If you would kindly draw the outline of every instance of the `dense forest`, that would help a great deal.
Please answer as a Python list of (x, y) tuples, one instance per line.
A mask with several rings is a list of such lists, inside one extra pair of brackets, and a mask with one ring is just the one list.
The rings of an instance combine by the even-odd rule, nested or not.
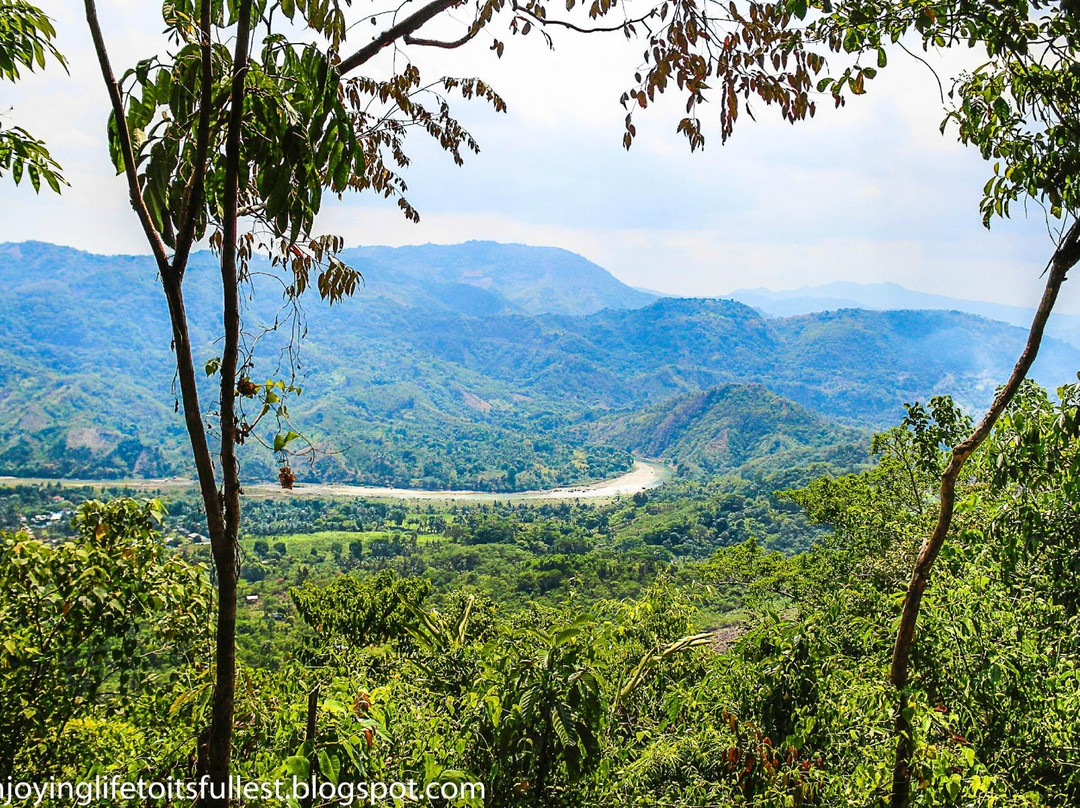
[[(33, 241), (0, 244), (0, 804), (198, 808), (429, 805), (480, 808), (1071, 808), (1080, 802), (1080, 400), (1074, 324), (1051, 319), (1068, 275), (1080, 261), (1080, 18), (1064, 0), (678, 0), (549, 4), (500, 0), (168, 0), (148, 33), (140, 4), (81, 3), (84, 49), (69, 64), (52, 17), (27, 0), (0, 0), (0, 82), (61, 68), (85, 91), (89, 63), (98, 95), (56, 106), (41, 92), (30, 127), (92, 107), (102, 127), (67, 138), (98, 150), (66, 169), (34, 133), (0, 120), (0, 179), (54, 195), (110, 166), (115, 183), (88, 182), (92, 195), (121, 187), (140, 255), (102, 256)], [(510, 108), (489, 79), (457, 73), (474, 39), (506, 78), (527, 35), (546, 44), (612, 34), (642, 55), (619, 98), (623, 147), (657, 143), (641, 116), (667, 113), (692, 154), (765, 110), (794, 125), (861, 97), (899, 56), (935, 70), (941, 128), (988, 163), (978, 210), (983, 225), (1040, 210), (1049, 254), (983, 265), (974, 253), (961, 256), (977, 296), (993, 297), (985, 276), (1041, 266), (1042, 297), (1016, 326), (957, 310), (820, 307), (781, 292), (785, 313), (727, 299), (671, 297), (630, 287), (568, 251), (498, 244), (349, 249), (320, 212), (354, 192), (381, 197), (417, 224), (410, 188), (425, 144), (459, 166), (480, 150), (461, 105), (499, 116)], [(629, 169), (605, 183), (605, 218), (587, 218), (637, 249), (659, 232), (671, 247), (743, 205), (757, 206), (773, 258), (847, 262), (870, 246), (922, 259), (949, 270), (970, 237), (928, 194), (944, 187), (913, 130), (869, 145), (901, 163), (913, 219), (878, 193), (849, 137), (793, 139), (783, 154), (749, 160), (754, 187), (676, 187), (664, 199)], [(563, 182), (559, 210), (587, 188), (570, 160), (547, 163), (529, 139), (515, 139), (514, 159)], [(824, 159), (825, 177), (849, 189), (842, 205), (791, 177)], [(560, 104), (594, 81), (595, 63), (555, 82)], [(729, 234), (756, 273), (763, 243), (749, 226)], [(112, 57), (131, 43), (156, 52), (117, 71)], [(402, 493), (312, 484), (315, 480), (405, 485)], [(455, 226), (476, 213), (453, 186)], [(626, 471), (623, 488), (580, 485)], [(530, 203), (535, 178), (506, 179)], [(42, 219), (76, 232), (84, 223), (60, 214)], [(926, 241), (896, 230), (904, 223), (936, 232)], [(651, 228), (666, 206), (680, 229)], [(625, 484), (643, 469), (661, 486)], [(419, 53), (445, 54), (446, 75)]]
[[(257, 500), (250, 503), (242, 550), (237, 772), (260, 780), (316, 771), (337, 781), (483, 782), (486, 805), (870, 805), (890, 782), (892, 704), (882, 671), (891, 650), (893, 623), (913, 555), (930, 523), (945, 431), (966, 428), (965, 417), (937, 401), (934, 420), (915, 408), (904, 423), (877, 436), (861, 471), (806, 467), (796, 474), (682, 482), (601, 504), (416, 504), (347, 500)], [(1080, 385), (1062, 389), (1057, 402), (1029, 384), (961, 479), (956, 532), (928, 592), (910, 702), (919, 741), (913, 772), (919, 805), (1070, 805), (1080, 798), (1077, 712), (1080, 708), (1079, 590)], [(3, 533), (3, 754), (7, 771), (80, 779), (95, 774), (188, 778), (209, 691), (205, 661), (208, 548), (175, 530), (198, 519), (193, 499), (88, 501), (91, 489), (19, 486), (4, 492), (4, 520), (25, 518), (45, 540)], [(46, 524), (38, 515), (62, 511), (66, 518)]]

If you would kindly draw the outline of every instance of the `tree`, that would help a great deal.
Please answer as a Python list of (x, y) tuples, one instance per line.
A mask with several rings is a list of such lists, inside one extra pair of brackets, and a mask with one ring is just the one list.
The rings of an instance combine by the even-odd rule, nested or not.
[[(972, 72), (957, 77), (950, 92), (951, 107), (941, 129), (955, 124), (961, 142), (975, 146), (985, 158), (996, 160), (981, 205), (985, 225), (994, 217), (1009, 216), (1010, 203), (1026, 197), (1043, 207), (1051, 222), (1059, 222), (1054, 251), (1046, 268), (1046, 285), (1023, 351), (1009, 377), (974, 430), (953, 447), (949, 462), (941, 474), (938, 519), (915, 560), (898, 628), (890, 676), (898, 695), (896, 718), (897, 751), (891, 800), (894, 808), (909, 804), (912, 745), (911, 709), (907, 697), (911, 648), (923, 594), (934, 564), (948, 534), (955, 507), (957, 481), (964, 466), (989, 435), (1022, 384), (1038, 352), (1044, 330), (1068, 271), (1080, 260), (1080, 195), (1076, 167), (1080, 165), (1080, 76), (1075, 69), (1080, 50), (1080, 22), (1067, 2), (1008, 2), (1004, 4), (933, 3), (905, 0), (895, 3), (810, 4), (823, 10), (823, 17), (804, 28), (804, 41), (827, 44), (831, 50), (862, 54), (876, 51), (879, 67), (885, 64), (883, 44), (914, 32), (926, 48), (962, 45), (985, 47), (988, 61)], [(840, 103), (845, 88), (861, 94), (868, 67), (823, 81), (817, 86), (831, 90)], [(806, 4), (794, 3), (796, 16), (806, 15)]]
[[(132, 205), (154, 257), (169, 310), (180, 400), (205, 511), (217, 583), (216, 679), (205, 761), (211, 782), (224, 784), (230, 767), (235, 671), (237, 544), (241, 510), (238, 446), (249, 440), (264, 442), (282, 457), (281, 484), (288, 489), (296, 478), (287, 461), (291, 443), (301, 436), (289, 426), (285, 398), (301, 392), (289, 379), (253, 382), (253, 347), (260, 336), (241, 329), (241, 285), (250, 280), (249, 261), (258, 250), (268, 255), (281, 283), (287, 310), (296, 315), (296, 302), (312, 284), (331, 305), (352, 294), (362, 278), (335, 256), (344, 244), (339, 237), (314, 235), (314, 221), (325, 193), (370, 190), (395, 198), (408, 219), (419, 216), (403, 195), (407, 187), (396, 170), (408, 164), (404, 138), (415, 128), (429, 135), (460, 164), (463, 152), (479, 149), (470, 134), (452, 117), (447, 95), (483, 100), (502, 112), (503, 101), (483, 79), (446, 77), (427, 84), (407, 57), (384, 80), (357, 73), (383, 50), (422, 47), (457, 48), (472, 40), (502, 11), (510, 17), (509, 31), (524, 34), (553, 25), (581, 30), (632, 32), (639, 18), (587, 29), (562, 21), (549, 21), (544, 6), (496, 0), (473, 0), (471, 20), (460, 39), (445, 41), (416, 36), (422, 25), (460, 5), (459, 0), (432, 0), (407, 16), (394, 4), (377, 5), (346, 19), (349, 4), (333, 0), (237, 0), (183, 0), (163, 5), (164, 22), (175, 51), (143, 60), (116, 80), (94, 0), (84, 0), (86, 18), (110, 103), (109, 135), (112, 161), (125, 178)], [(207, 427), (187, 318), (184, 282), (192, 248), (204, 238), (218, 254), (223, 295), (221, 354), (205, 363), (206, 374), (218, 378), (213, 434)], [(389, 15), (391, 23), (367, 43), (345, 56), (346, 36), (365, 22), (376, 26)], [(264, 437), (257, 429), (266, 415), (277, 421), (275, 433)], [(615, 4), (595, 4), (591, 18), (611, 13)], [(303, 331), (295, 315), (285, 317), (297, 334)], [(288, 36), (306, 28), (311, 35), (295, 41)], [(259, 413), (246, 416), (244, 404), (254, 404)], [(491, 47), (501, 54), (505, 45), (496, 39)]]
[[(503, 101), (481, 81), (446, 78), (435, 87), (421, 84), (419, 72), (410, 67), (386, 81), (343, 78), (384, 48), (409, 34), (449, 2), (388, 29), (382, 38), (342, 61), (338, 55), (348, 27), (338, 2), (179, 2), (164, 5), (164, 20), (176, 52), (143, 60), (118, 81), (112, 68), (94, 0), (85, 0), (86, 17), (112, 109), (109, 126), (112, 159), (126, 179), (131, 202), (154, 256), (170, 314), (180, 396), (206, 516), (217, 583), (216, 678), (205, 760), (210, 781), (223, 785), (229, 773), (234, 705), (237, 560), (237, 539), (241, 515), (238, 446), (252, 436), (264, 415), (275, 415), (280, 428), (267, 440), (283, 456), (298, 433), (280, 426), (288, 421), (284, 397), (300, 391), (285, 381), (252, 382), (252, 352), (241, 329), (240, 285), (249, 279), (248, 261), (256, 249), (265, 248), (282, 274), (286, 300), (294, 303), (314, 280), (321, 297), (334, 304), (353, 292), (361, 276), (334, 257), (343, 244), (337, 237), (315, 237), (311, 230), (324, 193), (371, 188), (389, 196), (402, 193), (405, 184), (384, 164), (384, 152), (404, 161), (402, 142), (409, 127), (420, 127), (461, 162), (460, 150), (476, 145), (451, 116), (443, 93), (455, 90), (467, 97), (484, 98), (501, 110)], [(184, 294), (184, 280), (192, 248), (205, 237), (219, 254), (223, 293), (222, 354), (207, 363), (206, 372), (219, 378), (214, 435), (205, 426)], [(285, 18), (313, 30), (320, 43), (293, 43), (281, 32)], [(256, 401), (260, 412), (248, 422), (243, 413), (243, 401)], [(289, 488), (294, 475), (284, 461), (280, 481)], [(406, 215), (416, 214), (402, 197)]]
[[(53, 44), (55, 30), (49, 17), (37, 7), (23, 0), (0, 0), (0, 80), (15, 82), (21, 77), (21, 69), (32, 70), (45, 67), (47, 58), (52, 58), (66, 68), (66, 61)], [(44, 143), (19, 126), (4, 129), (0, 125), (0, 178), (9, 172), (17, 186), (26, 175), (35, 191), (39, 191), (43, 179), (54, 192), (59, 192), (61, 184), (66, 184), (59, 165), (53, 160)]]
[(319, 644), (330, 650), (341, 648), (359, 649), (389, 641), (405, 634), (414, 619), (413, 610), (421, 605), (427, 596), (430, 586), (426, 580), (415, 578), (400, 578), (391, 570), (386, 569), (365, 580), (352, 575), (340, 576), (324, 587), (308, 582), (291, 589), (290, 595), (300, 615), (317, 635)]
[(204, 570), (177, 557), (168, 557), (156, 527), (164, 512), (160, 502), (119, 499), (106, 504), (90, 500), (81, 507), (76, 518), (78, 538), (52, 546), (22, 534), (0, 534), (0, 668), (5, 674), (0, 694), (0, 776), (10, 777), (17, 762), (23, 770), (43, 772), (55, 755), (61, 734), (72, 720), (89, 712), (98, 702), (106, 682), (115, 681), (121, 698), (135, 700), (142, 682), (154, 674), (161, 661), (190, 651), (203, 635), (205, 615), (210, 596)]
[[(1080, 21), (1071, 2), (1047, 0), (969, 3), (958, 0), (796, 0), (728, 6), (711, 15), (708, 3), (680, 0), (672, 13), (686, 22), (651, 38), (652, 53), (645, 56), (650, 68), (638, 74), (639, 86), (622, 98), (645, 109), (673, 78), (688, 95), (688, 112), (705, 100), (710, 76), (720, 77), (722, 140), (731, 134), (741, 106), (748, 111), (751, 95), (778, 108), (784, 118), (794, 123), (816, 112), (812, 93), (828, 93), (839, 108), (849, 96), (866, 93), (866, 83), (888, 64), (888, 48), (908, 37), (921, 41), (923, 49), (968, 46), (985, 50), (986, 62), (952, 80), (942, 132), (952, 125), (962, 143), (976, 147), (985, 159), (995, 161), (981, 204), (984, 224), (1009, 215), (1011, 203), (1029, 199), (1045, 210), (1055, 246), (1045, 270), (1046, 286), (1024, 349), (1011, 374), (974, 430), (954, 447), (941, 477), (938, 520), (914, 564), (898, 628), (890, 676), (898, 695), (896, 718), (897, 751), (891, 800), (894, 808), (907, 805), (910, 793), (911, 717), (907, 696), (910, 654), (923, 593), (952, 521), (959, 473), (988, 435), (1020, 387), (1038, 352), (1045, 326), (1067, 274), (1080, 258), (1080, 73), (1075, 69), (1080, 53)], [(693, 150), (704, 145), (700, 119), (691, 115), (678, 124)], [(700, 40), (707, 55), (686, 56), (685, 38)], [(628, 148), (637, 132), (628, 114), (624, 141)], [(830, 56), (838, 56), (843, 68), (827, 69)]]

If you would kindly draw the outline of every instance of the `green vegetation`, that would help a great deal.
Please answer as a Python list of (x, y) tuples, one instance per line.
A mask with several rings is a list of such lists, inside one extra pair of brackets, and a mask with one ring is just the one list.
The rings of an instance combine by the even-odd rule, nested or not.
[[(752, 456), (790, 447), (834, 447), (840, 431), (826, 417), (882, 426), (902, 415), (901, 403), (951, 391), (967, 406), (982, 405), (991, 392), (984, 379), (1005, 376), (1009, 354), (1023, 343), (1021, 330), (950, 312), (847, 312), (769, 321), (733, 302), (665, 299), (639, 309), (609, 309), (586, 316), (473, 315), (452, 309), (453, 298), (436, 307), (393, 273), (382, 278), (383, 264), (373, 263), (368, 278), (371, 290), (327, 313), (316, 307), (307, 313), (302, 396), (289, 407), (299, 428), (321, 449), (314, 467), (293, 463), (297, 477), (432, 489), (527, 490), (609, 477), (629, 467), (629, 449), (672, 457), (706, 473), (733, 469)], [(93, 256), (45, 244), (0, 247), (0, 379), (7, 404), (0, 413), (0, 475), (105, 479), (191, 475), (182, 418), (173, 411), (168, 329), (147, 259)], [(187, 290), (197, 362), (216, 357), (211, 320), (198, 316), (219, 296), (206, 253), (193, 255)], [(526, 260), (512, 246), (466, 245), (436, 253), (468, 267)], [(1038, 376), (1057, 386), (1075, 371), (1075, 350), (1050, 342)], [(252, 439), (239, 449), (247, 482), (277, 477), (275, 458)], [(690, 417), (670, 436), (690, 443), (671, 447), (652, 419), (674, 409)], [(576, 267), (572, 254), (537, 249), (524, 254), (538, 273), (558, 259)], [(274, 293), (268, 288), (249, 316), (255, 320), (274, 320)], [(701, 455), (726, 430), (731, 451)], [(256, 381), (274, 376), (276, 368), (268, 363), (251, 372)], [(262, 342), (271, 358), (283, 346), (270, 334)], [(271, 444), (271, 428), (255, 435)]]
[[(46, 67), (47, 58), (53, 60), (66, 68), (66, 61), (54, 44), (56, 32), (50, 17), (37, 6), (23, 0), (0, 0), (0, 81), (16, 82), (21, 78), (23, 71), (29, 72)], [(8, 174), (17, 186), (26, 177), (36, 193), (40, 192), (43, 182), (58, 194), (64, 181), (60, 167), (51, 156), (45, 144), (21, 127), (0, 125), (0, 179)]]
[[(539, 301), (517, 279), (501, 305), (450, 274), (440, 306), (405, 308), (391, 299), (371, 300), (358, 326), (334, 317), (305, 359), (319, 369), (309, 396), (315, 428), (305, 437), (292, 428), (288, 406), (305, 383), (296, 349), (307, 330), (298, 301), (308, 287), (341, 304), (358, 290), (362, 278), (335, 236), (314, 236), (323, 194), (375, 189), (416, 219), (399, 173), (410, 161), (404, 135), (413, 128), (431, 137), (458, 162), (478, 146), (452, 115), (444, 93), (504, 103), (484, 80), (445, 78), (430, 85), (404, 54), (382, 78), (357, 73), (382, 50), (466, 44), (503, 13), (513, 33), (606, 30), (593, 24), (625, 4), (604, 2), (589, 8), (590, 29), (550, 15), (544, 3), (477, 2), (463, 39), (445, 42), (415, 35), (430, 20), (464, 4), (436, 0), (399, 19), (377, 9), (352, 22), (334, 1), (164, 4), (170, 51), (140, 62), (116, 83), (93, 1), (84, 6), (113, 115), (108, 123), (112, 165), (124, 176), (169, 313), (148, 333), (149, 307), (118, 324), (102, 290), (124, 280), (111, 262), (105, 283), (44, 274), (4, 295), (31, 310), (17, 311), (0, 363), (5, 407), (3, 461), (19, 472), (176, 469), (186, 443), (199, 475), (198, 502), (210, 540), (177, 529), (166, 541), (153, 526), (163, 509), (158, 501), (83, 502), (74, 519), (75, 536), (59, 539), (66, 503), (60, 493), (16, 491), (4, 515), (19, 520), (48, 500), (43, 542), (24, 531), (0, 536), (0, 779), (187, 778), (221, 786), (230, 778), (297, 777), (335, 785), (375, 780), (482, 782), (486, 793), (444, 798), (460, 806), (1067, 806), (1080, 802), (1080, 386), (1060, 387), (1057, 400), (1025, 380), (1067, 272), (1080, 260), (1080, 185), (1076, 183), (1080, 28), (1071, 3), (751, 2), (744, 8), (677, 0), (605, 28), (650, 40), (633, 88), (622, 96), (628, 149), (638, 133), (632, 117), (676, 86), (687, 102), (677, 128), (695, 151), (705, 144), (697, 107), (719, 93), (721, 140), (755, 96), (793, 123), (814, 115), (819, 93), (841, 106), (890, 62), (886, 45), (965, 46), (986, 50), (980, 67), (954, 77), (944, 126), (994, 161), (993, 176), (983, 189), (982, 220), (1006, 217), (1015, 202), (1036, 202), (1057, 222), (1045, 291), (1028, 335), (950, 313), (848, 311), (770, 321), (730, 301), (661, 300), (575, 315), (535, 314)], [(326, 503), (324, 532), (289, 536), (242, 533), (240, 468), (260, 443), (288, 489), (295, 458), (318, 452), (336, 459), (313, 473), (348, 479), (374, 474), (451, 485), (456, 474), (498, 490), (624, 466), (641, 445), (676, 459), (683, 474), (677, 488), (562, 513), (495, 505), (405, 510)], [(49, 22), (31, 5), (8, 3), (0, 27), (4, 78), (43, 63), (52, 41)], [(874, 465), (837, 475), (853, 438), (794, 404), (837, 418), (881, 424), (901, 402), (949, 388), (878, 437)], [(27, 147), (0, 153), (13, 176), (58, 186), (47, 152), (17, 129)], [(985, 398), (987, 374), (1024, 351), (978, 425), (964, 413)], [(40, 340), (43, 317), (64, 296), (66, 282), (93, 290)], [(169, 396), (153, 371), (173, 364), (184, 431), (170, 433)], [(359, 21), (382, 31), (353, 52), (341, 49)], [(221, 278), (221, 294), (187, 270), (211, 264)], [(1076, 369), (1071, 353), (1050, 364), (1057, 380)], [(262, 276), (281, 287), (270, 295), (247, 284)], [(143, 303), (138, 283), (123, 287), (128, 306)], [(73, 423), (106, 404), (109, 421)], [(205, 238), (214, 250), (193, 262), (190, 248)], [(312, 31), (298, 43), (285, 38), (291, 23)], [(200, 808), (228, 806), (226, 795), (199, 799)]]
[(856, 430), (843, 428), (826, 418), (772, 393), (763, 386), (730, 384), (695, 393), (689, 393), (629, 415), (606, 418), (588, 427), (597, 440), (634, 449), (650, 457), (660, 457), (673, 463), (680, 475), (704, 479), (731, 472), (758, 467), (783, 468), (793, 473), (816, 462), (842, 463), (845, 455), (849, 463), (862, 459), (862, 435)]
[[(237, 768), (245, 777), (271, 778), (293, 772), (347, 780), (483, 781), (489, 806), (716, 805), (876, 805), (888, 794), (893, 757), (891, 689), (885, 676), (902, 592), (914, 554), (935, 518), (934, 491), (945, 456), (940, 439), (965, 426), (948, 401), (940, 400), (874, 439), (875, 462), (858, 471), (820, 476), (821, 466), (784, 471), (773, 478), (689, 480), (609, 503), (441, 505), (321, 500), (250, 500), (242, 553)], [(1027, 384), (961, 477), (955, 529), (927, 592), (910, 694), (915, 740), (913, 804), (920, 806), (1066, 806), (1080, 799), (1077, 712), (1080, 708), (1080, 510), (1080, 385), (1061, 389), (1059, 402)], [(208, 708), (208, 671), (191, 649), (207, 641), (206, 545), (154, 536), (155, 504), (82, 504), (72, 539), (50, 545), (5, 533), (6, 576), (0, 600), (5, 629), (5, 700), (35, 698), (32, 716), (11, 708), (1, 739), (10, 771), (82, 778), (94, 773), (190, 777)], [(55, 506), (56, 488), (8, 488), (5, 514)], [(193, 500), (173, 498), (166, 531), (195, 517)], [(99, 571), (99, 579), (70, 575), (88, 557)], [(41, 667), (57, 674), (47, 689), (29, 684)], [(41, 619), (53, 640), (45, 647), (33, 640)], [(130, 654), (131, 642), (157, 651), (149, 657)], [(67, 506), (90, 492), (65, 488)], [(42, 594), (48, 609), (27, 610)]]

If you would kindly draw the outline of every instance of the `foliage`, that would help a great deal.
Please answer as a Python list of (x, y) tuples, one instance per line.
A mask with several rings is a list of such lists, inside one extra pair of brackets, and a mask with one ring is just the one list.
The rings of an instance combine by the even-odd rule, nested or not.
[(82, 504), (76, 517), (79, 538), (52, 546), (20, 534), (1, 534), (0, 553), (0, 622), (3, 626), (0, 662), (5, 687), (0, 688), (0, 768), (6, 776), (14, 769), (43, 775), (52, 768), (51, 760), (60, 738), (74, 721), (85, 719), (111, 689), (119, 705), (132, 703), (143, 688), (153, 688), (165, 665), (181, 665), (203, 634), (210, 609), (204, 569), (166, 555), (156, 528), (164, 509), (156, 499), (142, 503), (121, 499), (105, 504), (93, 501)]
[[(909, 560), (933, 518), (932, 497), (943, 442), (963, 423), (951, 400), (911, 406), (905, 422), (875, 438), (875, 465), (853, 473), (806, 480), (811, 468), (776, 476), (791, 487), (777, 503), (829, 524), (804, 552), (781, 554), (759, 539), (720, 548), (711, 559), (632, 569), (636, 524), (668, 515), (704, 513), (733, 495), (728, 484), (763, 497), (750, 481), (687, 482), (614, 503), (447, 507), (307, 502), (299, 513), (331, 523), (362, 519), (367, 530), (266, 538), (265, 577), (242, 591), (259, 594), (259, 603), (241, 607), (243, 661), (237, 687), (236, 772), (246, 777), (312, 776), (354, 783), (374, 780), (484, 782), (489, 806), (720, 805), (877, 805), (888, 796), (892, 762), (893, 692), (885, 675)], [(962, 477), (955, 530), (930, 583), (914, 663), (910, 705), (917, 742), (913, 770), (915, 806), (1065, 806), (1079, 799), (1076, 713), (1080, 706), (1080, 590), (1077, 586), (1080, 385), (1062, 388), (1055, 399), (1027, 384)], [(205, 671), (181, 654), (205, 631), (205, 618), (177, 615), (166, 595), (139, 623), (140, 636), (178, 623), (183, 632), (158, 634), (162, 652), (149, 661), (125, 655), (62, 729), (63, 754), (19, 753), (38, 771), (190, 775), (196, 737), (208, 709)], [(84, 552), (106, 554), (120, 584), (91, 575), (107, 592), (153, 591), (167, 570), (205, 591), (201, 570), (180, 557), (198, 558), (206, 547), (186, 544), (171, 554), (156, 543), (150, 567), (93, 543), (102, 507), (91, 503), (81, 519)], [(82, 625), (74, 607), (65, 618), (109, 648), (121, 648), (133, 629), (127, 620)], [(7, 565), (11, 578), (54, 569), (68, 546), (26, 542), (36, 548), (23, 568)], [(152, 535), (148, 508), (121, 502), (110, 524), (131, 537)], [(565, 569), (545, 593), (519, 591), (535, 566)], [(14, 677), (1, 696), (10, 699), (38, 692)], [(574, 556), (556, 551), (569, 536), (592, 548)], [(271, 616), (294, 608), (283, 588), (291, 587), (299, 609), (296, 624)], [(467, 538), (499, 526), (498, 541), (470, 546)], [(271, 525), (284, 505), (267, 501), (256, 512)], [(379, 541), (400, 543), (397, 556), (371, 554)], [(717, 608), (735, 625), (719, 638)], [(108, 547), (142, 546), (109, 533)], [(29, 504), (53, 502), (48, 490)], [(112, 693), (121, 675), (132, 685)]]
[[(20, 80), (22, 69), (30, 71), (45, 68), (47, 58), (52, 58), (66, 68), (66, 61), (53, 44), (56, 33), (51, 20), (41, 9), (25, 0), (1, 0), (0, 5), (0, 79), (13, 82)], [(59, 193), (61, 184), (66, 184), (59, 166), (52, 158), (44, 143), (22, 128), (16, 127), (0, 128), (0, 178), (9, 172), (17, 186), (25, 174), (36, 192), (40, 191), (43, 179), (54, 192)]]
[(428, 585), (420, 579), (398, 579), (391, 570), (383, 570), (364, 581), (352, 576), (341, 576), (325, 587), (317, 587), (310, 582), (289, 591), (301, 617), (319, 636), (322, 644), (332, 647), (335, 643), (358, 647), (379, 644), (404, 634), (412, 620), (412, 610), (422, 603), (427, 594)]
[[(705, 138), (696, 110), (714, 92), (719, 95), (721, 138), (730, 138), (741, 110), (753, 117), (752, 104), (758, 101), (777, 110), (783, 119), (793, 123), (815, 115), (818, 95), (827, 94), (837, 107), (866, 92), (869, 84), (890, 62), (889, 49), (910, 40), (925, 49), (965, 48), (985, 51), (985, 62), (952, 78), (942, 132), (954, 126), (961, 142), (977, 148), (985, 159), (995, 161), (980, 206), (987, 227), (993, 217), (1008, 217), (1010, 204), (1022, 198), (1034, 200), (1052, 217), (1068, 222), (1080, 208), (1074, 168), (1080, 158), (1080, 126), (1075, 99), (1080, 86), (1075, 67), (1080, 46), (1080, 29), (1071, 2), (1014, 0), (995, 4), (932, 0), (788, 0), (711, 6), (698, 0), (672, 2), (670, 26), (652, 33), (652, 50), (645, 53), (646, 67), (634, 75), (638, 86), (623, 95), (622, 102), (628, 109), (624, 142), (628, 149), (636, 135), (633, 112), (654, 103), (674, 82), (687, 99), (687, 116), (677, 124), (692, 150), (704, 146)], [(687, 54), (687, 43), (702, 53)], [(718, 78), (714, 91), (709, 79)]]
[[(912, 764), (915, 805), (1071, 805), (1077, 794), (1074, 722), (1065, 717), (1080, 698), (1075, 617), (1064, 604), (1075, 603), (1073, 577), (1059, 574), (1076, 552), (1075, 503), (1062, 488), (1075, 461), (1077, 386), (1062, 388), (1056, 405), (1039, 389), (1028, 385), (1014, 403), (961, 482), (956, 529), (927, 592), (909, 704), (918, 752)], [(905, 440), (894, 434), (877, 442), (886, 451), (876, 469), (835, 481), (820, 481), (792, 496), (835, 529), (823, 544), (804, 556), (785, 560), (748, 547), (718, 555), (714, 575), (726, 577), (741, 569), (761, 606), (757, 623), (740, 644), (738, 663), (728, 675), (739, 722), (748, 721), (780, 751), (794, 746), (800, 759), (816, 760), (799, 782), (825, 804), (861, 804), (886, 797), (891, 786), (890, 707), (891, 693), (881, 673), (891, 656), (892, 625), (917, 541), (933, 516), (918, 505), (931, 495), (937, 464), (919, 468), (938, 439), (925, 437), (956, 425), (952, 403), (941, 399), (932, 409), (942, 420), (927, 420), (925, 411), (913, 406)], [(761, 804), (781, 804), (792, 777), (772, 776), (750, 787)], [(781, 619), (772, 609), (785, 603), (790, 607)], [(783, 761), (769, 775), (787, 773)]]

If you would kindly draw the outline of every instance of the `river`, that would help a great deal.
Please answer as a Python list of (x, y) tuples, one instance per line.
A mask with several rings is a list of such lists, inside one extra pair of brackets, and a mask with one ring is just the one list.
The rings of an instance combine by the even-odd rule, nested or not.
[[(497, 493), (463, 490), (424, 490), (331, 483), (296, 483), (292, 491), (285, 491), (276, 483), (246, 484), (244, 488), (246, 495), (268, 497), (347, 497), (425, 501), (544, 501), (600, 499), (632, 494), (658, 487), (671, 478), (672, 470), (664, 464), (649, 460), (635, 460), (632, 469), (619, 476), (592, 483), (551, 489), (510, 493)], [(173, 491), (194, 488), (194, 481), (179, 478), (136, 480), (53, 480), (41, 478), (0, 477), (0, 485), (60, 483), (65, 486), (125, 487), (143, 491)]]

